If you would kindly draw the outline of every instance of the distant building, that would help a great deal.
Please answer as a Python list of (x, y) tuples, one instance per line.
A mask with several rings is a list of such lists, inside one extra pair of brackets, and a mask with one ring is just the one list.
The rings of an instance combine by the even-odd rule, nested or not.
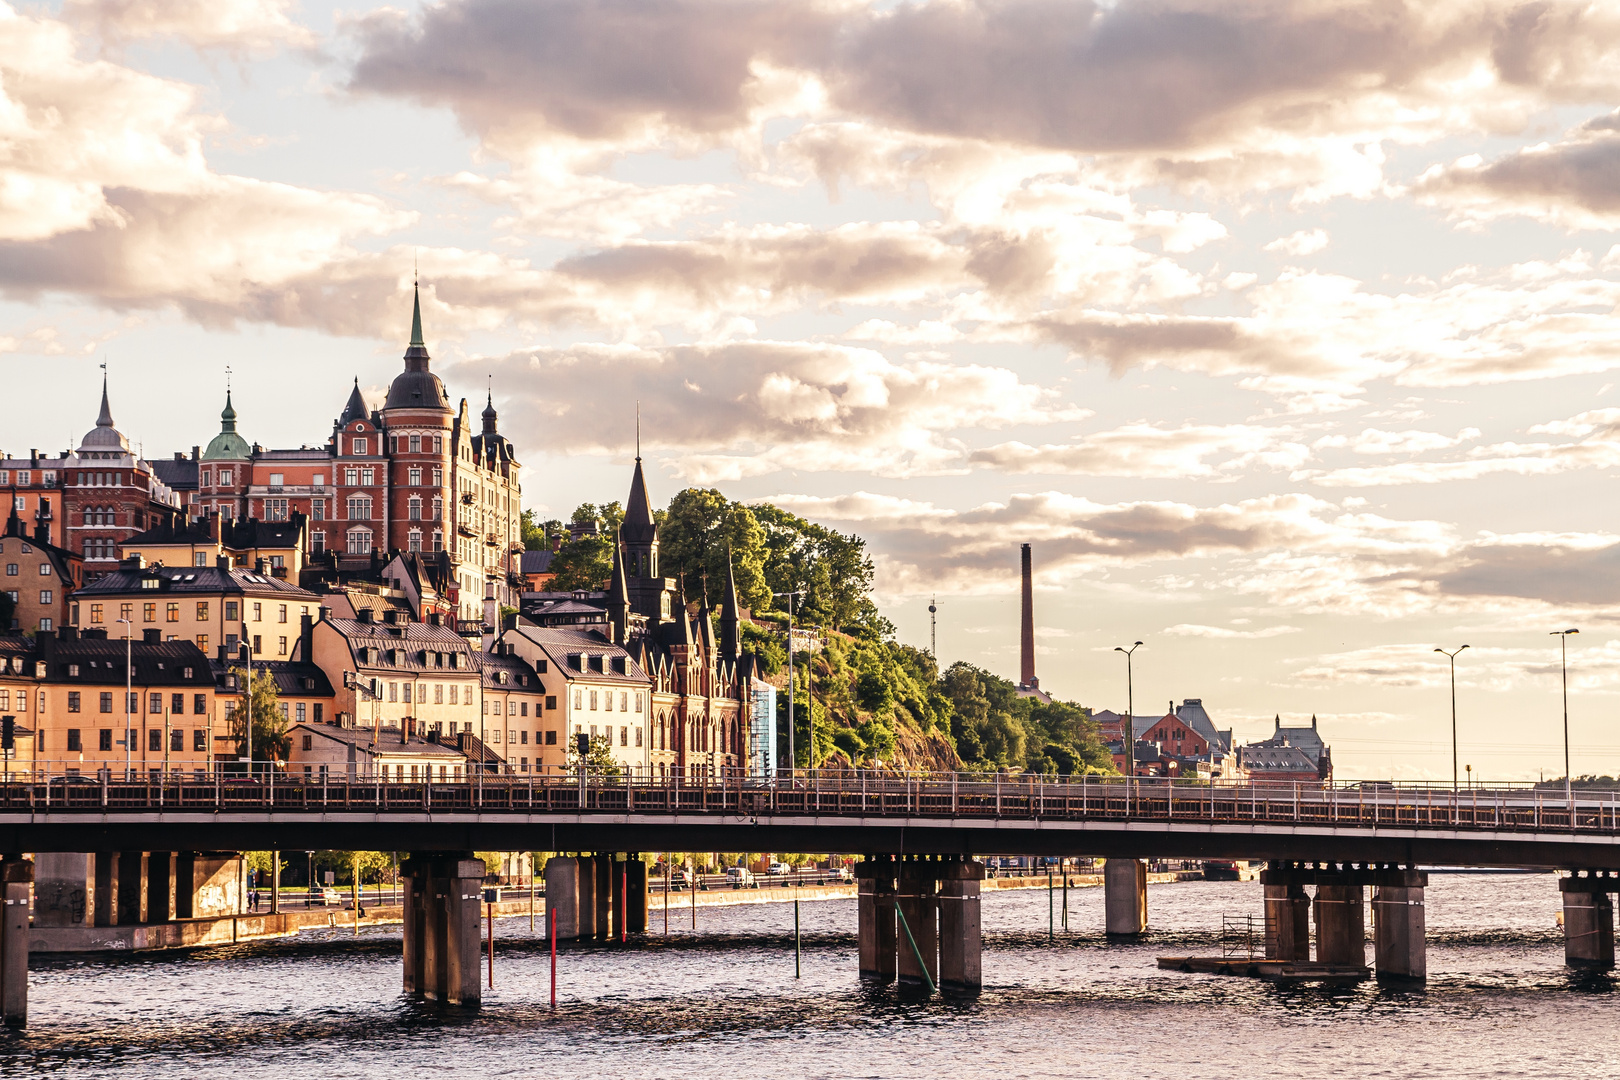
[(1331, 781), (1333, 773), (1330, 748), (1321, 739), (1317, 726), (1317, 718), (1313, 713), (1309, 726), (1284, 727), (1277, 715), (1273, 737), (1240, 748), (1240, 763), (1252, 779), (1267, 778), (1294, 781)]
[(520, 572), (524, 582), (524, 589), (528, 592), (540, 592), (545, 590), (556, 574), (551, 568), (555, 552), (551, 550), (530, 551), (526, 550), (521, 553)]
[(68, 550), (23, 534), (23, 524), (14, 511), (5, 533), (0, 540), (0, 588), (7, 593), (13, 608), (8, 627), (0, 628), (18, 631), (50, 631), (66, 624), (69, 610), (69, 595), (79, 582), (82, 571), (82, 561), (78, 555)]
[[(1236, 775), (1237, 763), (1233, 748), (1233, 731), (1216, 728), (1199, 698), (1188, 698), (1178, 708), (1172, 701), (1166, 714), (1156, 716), (1138, 715), (1130, 719), (1136, 745), (1135, 761), (1138, 775), (1196, 775), (1227, 777)], [(1100, 736), (1109, 746), (1117, 767), (1123, 771), (1126, 766), (1123, 737), (1125, 717), (1110, 710), (1093, 710), (1091, 719), (1098, 724)]]

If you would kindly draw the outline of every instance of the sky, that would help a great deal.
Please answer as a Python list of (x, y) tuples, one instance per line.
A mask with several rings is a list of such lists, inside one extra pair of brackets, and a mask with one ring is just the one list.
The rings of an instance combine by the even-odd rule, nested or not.
[[(0, 449), (73, 447), (94, 421), (103, 362), (119, 427), (151, 457), (207, 444), (230, 378), (244, 436), (267, 446), (322, 445), (354, 379), (375, 403), (400, 367), (416, 270), (429, 348), (453, 398), (492, 396), (524, 465), (524, 503), (546, 518), (626, 493), (637, 409), (656, 502), (691, 484), (776, 504), (869, 541), (881, 606), (906, 642), (927, 646), (929, 599), (938, 597), (938, 654), (1017, 678), (1018, 544), (1034, 545), (1039, 678), (1060, 698), (1146, 713), (1193, 696), (1242, 741), (1316, 717), (1342, 777), (1451, 778), (1450, 649), (1456, 649), (1458, 760), (1489, 780), (1563, 775), (1559, 630), (1568, 629), (1569, 730), (1574, 773), (1620, 773), (1620, 519), (1620, 3), (1267, 0), (754, 3), (747, 0), (449, 0), (378, 7), (283, 0), (0, 0)], [(1130, 688), (1116, 647), (1140, 640)]]

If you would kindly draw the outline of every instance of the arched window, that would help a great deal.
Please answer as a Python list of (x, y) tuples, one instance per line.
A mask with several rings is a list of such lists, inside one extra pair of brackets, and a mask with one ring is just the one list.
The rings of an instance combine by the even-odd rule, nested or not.
[(422, 531), (419, 529), (410, 529), (408, 535), (408, 551), (413, 552), (420, 552), (422, 549)]
[(417, 521), (421, 520), (422, 506), (422, 501), (420, 497), (412, 495), (408, 500), (408, 520)]
[(353, 528), (347, 532), (347, 552), (352, 555), (368, 555), (372, 550), (372, 531), (365, 528)]

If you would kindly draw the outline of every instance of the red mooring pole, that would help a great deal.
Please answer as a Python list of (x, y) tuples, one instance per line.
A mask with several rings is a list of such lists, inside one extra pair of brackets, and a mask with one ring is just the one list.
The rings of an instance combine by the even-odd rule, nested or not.
[(557, 937), (555, 911), (549, 909), (546, 913), (549, 922), (550, 932), (551, 997), (551, 1008), (555, 1012), (557, 1001), (557, 976), (556, 972), (557, 946)]
[(494, 956), (493, 933), (493, 903), (488, 903), (487, 908), (487, 919), (488, 929), (487, 933), (488, 951), (488, 987), (493, 989), (493, 966)]
[(620, 927), (621, 935), (621, 943), (627, 942), (628, 904), (628, 875), (626, 862), (625, 869), (621, 874), (621, 910), (622, 915)]

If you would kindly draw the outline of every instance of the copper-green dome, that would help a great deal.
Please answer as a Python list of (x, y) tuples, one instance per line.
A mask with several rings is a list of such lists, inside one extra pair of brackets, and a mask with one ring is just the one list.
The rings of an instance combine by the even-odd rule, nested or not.
[(245, 439), (236, 432), (237, 415), (232, 405), (230, 392), (228, 391), (226, 404), (221, 414), (221, 431), (211, 441), (202, 456), (203, 460), (237, 460), (251, 458), (251, 448)]

